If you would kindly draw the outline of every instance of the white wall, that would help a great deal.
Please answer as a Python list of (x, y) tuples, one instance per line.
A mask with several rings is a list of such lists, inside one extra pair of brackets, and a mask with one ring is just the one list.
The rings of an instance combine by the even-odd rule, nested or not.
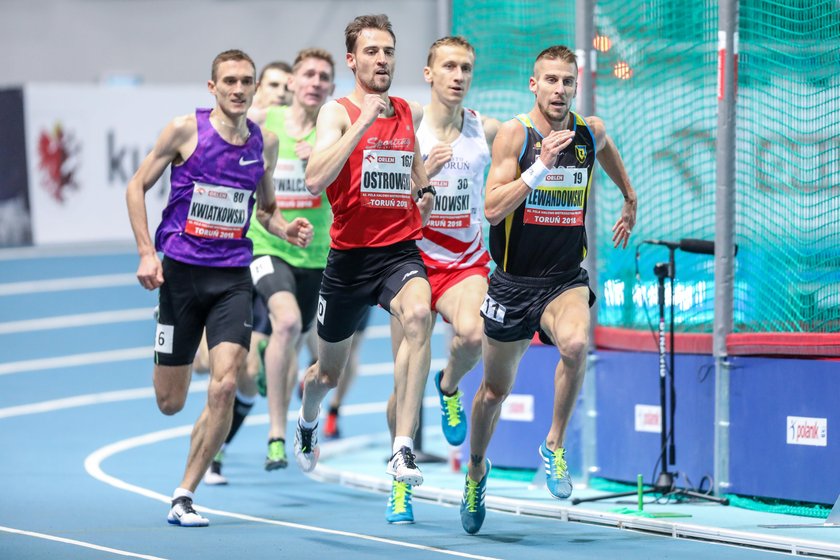
[(144, 84), (201, 84), (208, 79), (211, 61), (217, 53), (230, 48), (240, 48), (253, 57), (258, 67), (275, 59), (291, 61), (299, 49), (311, 46), (326, 48), (335, 56), (337, 67), (337, 94), (342, 94), (352, 83), (352, 77), (344, 63), (343, 27), (358, 14), (387, 13), (392, 21), (397, 38), (397, 70), (394, 84), (396, 88), (422, 85), (422, 71), (428, 47), (438, 37), (436, 0), (138, 0), (0, 0), (0, 52), (6, 53), (0, 80), (0, 87), (35, 82), (96, 82), (109, 75), (122, 74), (141, 76)]

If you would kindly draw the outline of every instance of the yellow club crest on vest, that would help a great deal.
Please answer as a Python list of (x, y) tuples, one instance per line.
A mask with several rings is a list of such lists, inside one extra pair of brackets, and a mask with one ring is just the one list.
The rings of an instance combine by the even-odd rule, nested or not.
[(587, 149), (585, 145), (575, 145), (575, 151), (577, 160), (581, 163), (583, 163), (587, 156)]

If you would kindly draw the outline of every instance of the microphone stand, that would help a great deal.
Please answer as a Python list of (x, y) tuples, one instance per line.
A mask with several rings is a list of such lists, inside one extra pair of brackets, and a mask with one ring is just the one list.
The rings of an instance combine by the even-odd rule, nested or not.
[[(659, 385), (661, 422), (659, 462), (661, 469), (652, 487), (641, 492), (643, 494), (659, 494), (663, 497), (670, 496), (699, 498), (724, 505), (729, 505), (729, 500), (691, 490), (675, 488), (674, 474), (668, 470), (668, 465), (675, 465), (676, 459), (674, 428), (676, 393), (674, 380), (675, 376), (674, 292), (675, 266), (674, 251), (679, 248), (677, 244), (669, 244), (669, 261), (657, 263), (654, 267), (654, 273), (658, 281), (657, 295), (659, 316), (658, 341), (659, 361)], [(665, 278), (669, 278), (670, 288), (670, 349), (669, 364), (670, 368), (666, 368), (665, 305)], [(573, 498), (571, 502), (574, 506), (580, 503), (598, 501), (606, 499), (639, 495), (639, 490), (626, 492), (614, 493), (588, 498)], [(670, 373), (670, 410), (666, 394), (666, 379)]]

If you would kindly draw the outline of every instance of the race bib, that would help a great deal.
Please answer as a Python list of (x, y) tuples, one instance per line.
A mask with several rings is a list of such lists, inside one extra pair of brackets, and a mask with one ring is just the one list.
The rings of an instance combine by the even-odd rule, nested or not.
[(174, 330), (174, 325), (165, 325), (158, 322), (156, 329), (154, 351), (159, 353), (172, 354)]
[(471, 186), (468, 177), (450, 177), (446, 179), (432, 180), (431, 183), (436, 189), (435, 203), (428, 223), (429, 227), (444, 229), (451, 229), (468, 228), (471, 223)]
[(583, 225), (583, 211), (588, 181), (588, 168), (571, 168), (555, 168), (550, 170), (544, 181), (532, 192), (527, 196), (524, 214), (524, 224), (566, 227)]
[(363, 206), (387, 209), (396, 209), (405, 210), (409, 209), (411, 204), (411, 172), (414, 154), (408, 151), (367, 149), (363, 151), (361, 185), (361, 200)]
[(252, 283), (255, 287), (261, 279), (265, 276), (273, 273), (274, 271), (273, 264), (269, 255), (264, 255), (252, 261), (250, 265), (250, 270), (252, 278)]
[(273, 176), (277, 206), (281, 209), (300, 209), (321, 207), (321, 196), (314, 196), (306, 189), (304, 161), (296, 159), (278, 159)]
[(243, 235), (243, 231), (248, 219), (248, 205), (251, 192), (242, 189), (195, 183), (185, 230), (188, 234), (199, 237), (225, 239), (240, 239)]
[(504, 324), (504, 320), (506, 311), (506, 308), (494, 300), (490, 295), (486, 295), (483, 303), (481, 307), (481, 314), (488, 319), (499, 323)]

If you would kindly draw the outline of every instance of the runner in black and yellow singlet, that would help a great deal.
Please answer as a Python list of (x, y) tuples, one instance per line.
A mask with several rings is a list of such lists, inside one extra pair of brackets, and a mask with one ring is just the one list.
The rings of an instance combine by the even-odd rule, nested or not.
[(549, 492), (558, 499), (570, 497), (572, 487), (562, 446), (567, 425), (583, 379), (589, 332), (589, 308), (594, 301), (586, 270), (580, 267), (586, 252), (585, 214), (591, 178), (596, 158), (626, 199), (619, 218), (612, 228), (614, 245), (626, 247), (636, 216), (636, 196), (616, 148), (598, 117), (583, 117), (569, 110), (577, 89), (578, 70), (574, 52), (563, 46), (552, 46), (537, 55), (529, 87), (536, 99), (531, 111), (503, 124), (495, 139), (486, 186), (485, 214), (491, 225), (490, 250), (497, 267), (491, 278), (481, 310), (484, 321), (483, 357), (484, 377), (474, 399), (471, 421), (470, 458), (461, 507), (461, 519), (464, 530), (472, 534), (480, 531), (485, 515), (484, 499), (490, 462), (485, 456), (504, 401), (513, 386), (518, 365), (536, 331), (544, 342), (555, 345), (562, 355), (553, 374), (555, 384), (552, 423), (545, 440), (539, 446)]
[[(517, 276), (541, 277), (562, 274), (579, 266), (586, 254), (586, 234), (584, 224), (587, 202), (595, 160), (596, 147), (592, 133), (583, 118), (573, 112), (569, 114), (570, 128), (576, 133), (569, 146), (559, 154), (556, 165), (536, 189), (531, 192), (518, 208), (500, 223), (490, 227), (490, 250), (498, 269)], [(526, 137), (518, 163), (520, 171), (531, 167), (539, 156), (543, 135), (534, 127), (527, 113), (515, 117), (525, 127)]]

